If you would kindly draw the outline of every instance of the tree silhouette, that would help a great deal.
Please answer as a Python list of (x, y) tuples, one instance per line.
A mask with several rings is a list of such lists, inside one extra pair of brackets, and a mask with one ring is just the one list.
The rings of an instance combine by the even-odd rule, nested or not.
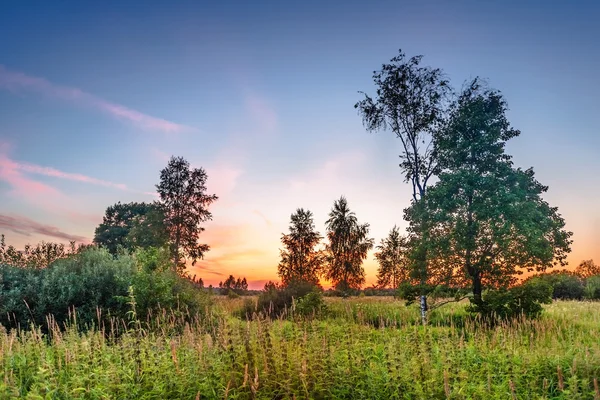
[(206, 185), (207, 175), (203, 168), (190, 168), (190, 163), (181, 157), (172, 157), (165, 168), (160, 173), (160, 182), (157, 186), (157, 191), (160, 196), (160, 205), (165, 217), (165, 222), (169, 234), (172, 257), (175, 267), (179, 270), (185, 268), (181, 258), (190, 257), (193, 265), (211, 248), (206, 244), (198, 244), (199, 234), (205, 230), (200, 224), (212, 219), (212, 215), (207, 208), (219, 198), (215, 195), (206, 194)]
[(564, 230), (565, 220), (540, 196), (549, 189), (536, 180), (532, 169), (514, 168), (510, 156), (504, 152), (505, 142), (521, 133), (511, 127), (506, 117), (507, 104), (499, 92), (487, 89), (476, 78), (464, 90), (452, 108), (447, 128), (441, 131), (436, 142), (436, 150), (442, 171), (436, 184), (429, 188), (422, 204), (407, 209), (407, 217), (410, 221), (415, 215), (419, 226), (424, 223), (429, 233), (426, 244), (429, 257), (445, 259), (446, 267), (462, 274), (472, 282), (473, 301), (478, 308), (483, 307), (482, 292), (484, 287), (505, 287), (515, 282), (515, 275), (522, 273), (522, 269), (542, 271), (557, 264), (563, 265), (570, 249), (571, 233)]
[(316, 249), (322, 238), (320, 234), (316, 231), (312, 212), (299, 207), (293, 215), (292, 213), (288, 234), (283, 234), (281, 239), (284, 246), (284, 250), (280, 250), (281, 260), (278, 266), (278, 273), (284, 285), (288, 285), (294, 281), (302, 281), (318, 285), (324, 261), (322, 252)]
[(407, 239), (401, 235), (397, 226), (394, 226), (385, 239), (382, 239), (380, 244), (376, 247), (378, 251), (374, 254), (379, 266), (377, 276), (377, 287), (384, 288), (390, 286), (396, 289), (400, 283), (409, 280), (409, 275), (408, 244)]
[(576, 267), (575, 272), (578, 275), (583, 278), (588, 278), (592, 276), (596, 276), (596, 275), (600, 276), (600, 265), (595, 264), (591, 258), (590, 260), (584, 260)]
[[(429, 182), (432, 176), (436, 175), (439, 169), (434, 144), (434, 135), (443, 125), (447, 107), (447, 102), (451, 90), (442, 70), (421, 66), (422, 55), (407, 59), (404, 53), (400, 50), (398, 55), (373, 74), (373, 80), (376, 86), (376, 94), (375, 99), (362, 92), (365, 98), (354, 105), (362, 117), (364, 127), (370, 132), (390, 130), (401, 140), (402, 146), (400, 167), (405, 174), (405, 181), (412, 184), (412, 194), (413, 202), (417, 203), (425, 196)], [(427, 303), (425, 286), (428, 278), (427, 257), (424, 247), (413, 240), (421, 248), (413, 253), (415, 257), (413, 268), (418, 272), (422, 289), (421, 298), (421, 315), (424, 324), (426, 320)], [(426, 238), (427, 230), (412, 231), (419, 238)]]
[(328, 260), (328, 265), (326, 276), (333, 284), (337, 288), (343, 291), (350, 289), (359, 289), (365, 281), (365, 273), (362, 264), (369, 250), (373, 248), (374, 239), (368, 237), (369, 233), (369, 224), (359, 224), (354, 212), (350, 211), (346, 198), (343, 196), (335, 201), (332, 209), (329, 214), (329, 218), (326, 222), (328, 243), (326, 249)]

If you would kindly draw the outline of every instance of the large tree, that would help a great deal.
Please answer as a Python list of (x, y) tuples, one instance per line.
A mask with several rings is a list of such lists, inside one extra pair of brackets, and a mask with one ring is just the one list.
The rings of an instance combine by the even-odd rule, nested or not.
[(181, 157), (171, 157), (166, 168), (160, 171), (160, 183), (156, 185), (160, 200), (161, 209), (164, 214), (164, 220), (169, 234), (171, 253), (174, 265), (179, 270), (183, 269), (185, 265), (184, 259), (188, 257), (194, 265), (198, 259), (203, 258), (204, 253), (210, 250), (209, 245), (199, 243), (199, 234), (205, 230), (200, 224), (212, 219), (212, 215), (208, 210), (209, 206), (219, 198), (215, 195), (208, 195), (206, 186), (207, 174), (203, 168), (191, 168), (189, 162)]
[[(405, 181), (412, 184), (412, 203), (417, 203), (425, 196), (430, 179), (439, 171), (434, 143), (434, 135), (443, 123), (451, 90), (442, 70), (421, 65), (422, 56), (417, 56), (407, 59), (403, 52), (399, 51), (399, 55), (393, 58), (378, 71), (374, 71), (373, 78), (376, 88), (376, 94), (374, 98), (362, 92), (364, 99), (354, 104), (363, 120), (363, 124), (368, 131), (391, 131), (401, 141), (400, 166), (405, 175)], [(423, 290), (421, 294), (421, 314), (425, 323), (427, 307), (425, 285), (428, 278), (427, 257), (423, 248), (413, 253), (416, 258), (413, 263), (413, 268), (418, 272)], [(427, 236), (427, 231), (415, 231), (418, 238)]]
[(292, 213), (288, 234), (283, 234), (281, 239), (285, 249), (280, 250), (281, 260), (278, 266), (278, 273), (284, 285), (287, 285), (295, 281), (302, 281), (317, 285), (319, 284), (319, 277), (322, 273), (323, 261), (323, 255), (321, 251), (316, 248), (319, 244), (322, 238), (318, 231), (316, 231), (312, 212), (299, 207), (293, 215)]
[(399, 284), (409, 280), (410, 276), (408, 253), (409, 250), (407, 238), (402, 236), (398, 227), (395, 225), (386, 238), (382, 239), (380, 244), (376, 247), (377, 251), (374, 256), (378, 262), (379, 266), (377, 274), (377, 286), (384, 288), (390, 286), (396, 290)]
[(335, 287), (343, 291), (350, 289), (359, 289), (365, 281), (365, 273), (362, 264), (374, 244), (374, 239), (369, 238), (369, 223), (359, 224), (354, 212), (350, 211), (346, 198), (344, 196), (335, 201), (332, 209), (329, 214), (329, 218), (326, 222), (328, 244), (326, 246), (328, 262), (326, 278), (332, 282)]
[(140, 202), (135, 202), (124, 204), (119, 202), (107, 208), (101, 224), (96, 228), (93, 242), (108, 249), (113, 255), (117, 253), (119, 247), (131, 251), (136, 247), (150, 247), (148, 246), (160, 247), (166, 244), (167, 237), (165, 233), (165, 228), (162, 222), (162, 214), (160, 208), (157, 204)]
[(420, 210), (407, 210), (408, 219), (416, 215), (417, 223), (423, 225), (423, 217), (428, 231), (427, 252), (432, 259), (443, 259), (446, 268), (463, 275), (472, 285), (473, 301), (478, 308), (484, 307), (482, 292), (484, 287), (505, 287), (516, 281), (516, 276), (526, 270), (542, 271), (555, 265), (565, 265), (566, 254), (570, 251), (571, 233), (564, 230), (565, 223), (556, 208), (550, 206), (541, 196), (549, 189), (536, 180), (532, 169), (523, 170), (514, 167), (510, 156), (505, 153), (505, 142), (521, 133), (511, 127), (506, 117), (507, 104), (499, 92), (485, 88), (476, 78), (465, 88), (452, 107), (448, 124), (439, 134), (436, 141), (436, 150), (441, 171), (438, 182), (428, 189)]

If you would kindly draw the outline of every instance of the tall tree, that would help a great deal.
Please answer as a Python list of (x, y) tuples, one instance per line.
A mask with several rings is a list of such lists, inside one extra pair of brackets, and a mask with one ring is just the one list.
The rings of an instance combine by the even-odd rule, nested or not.
[(379, 266), (377, 276), (377, 286), (384, 288), (390, 286), (396, 290), (401, 282), (409, 281), (410, 276), (408, 254), (408, 243), (407, 238), (402, 236), (397, 226), (394, 226), (386, 238), (382, 239), (380, 244), (376, 247), (378, 251), (374, 254)]
[(328, 266), (326, 274), (326, 278), (330, 280), (336, 288), (346, 291), (350, 289), (359, 289), (365, 281), (365, 273), (362, 264), (374, 244), (374, 239), (369, 238), (369, 223), (359, 224), (354, 212), (350, 211), (346, 198), (343, 196), (335, 201), (326, 223), (328, 243), (326, 249), (328, 260)]
[(287, 285), (294, 281), (301, 281), (308, 282), (315, 285), (319, 285), (319, 277), (322, 273), (323, 261), (323, 256), (322, 252), (316, 249), (322, 238), (318, 231), (316, 231), (312, 212), (299, 207), (293, 215), (292, 213), (288, 234), (283, 234), (281, 239), (284, 247), (280, 252), (281, 260), (278, 266), (278, 273), (284, 285)]
[[(405, 181), (412, 184), (412, 202), (417, 203), (425, 196), (430, 179), (439, 171), (433, 140), (435, 133), (443, 123), (447, 107), (447, 101), (451, 91), (449, 84), (441, 69), (421, 66), (422, 56), (417, 56), (407, 59), (403, 52), (399, 51), (399, 55), (391, 59), (390, 63), (384, 64), (380, 70), (373, 73), (373, 80), (376, 86), (376, 94), (375, 99), (361, 91), (365, 98), (354, 105), (362, 117), (364, 127), (370, 132), (390, 130), (401, 140), (402, 146), (400, 167), (405, 175)], [(417, 257), (413, 263), (413, 268), (418, 272), (423, 290), (421, 294), (421, 316), (425, 324), (427, 305), (425, 285), (428, 278), (427, 259), (423, 245), (420, 249), (412, 254)], [(427, 235), (426, 230), (416, 232), (419, 238)]]
[[(131, 252), (137, 244), (129, 240), (128, 237), (135, 225), (139, 233), (143, 232), (146, 237), (145, 242), (157, 247), (159, 247), (165, 244), (164, 226), (160, 227), (160, 209), (156, 204), (140, 202), (142, 203), (135, 202), (124, 204), (119, 202), (107, 208), (102, 222), (95, 230), (94, 243), (104, 247), (113, 255), (117, 253), (119, 246)], [(147, 221), (153, 221), (153, 229), (146, 223)]]
[(510, 156), (505, 153), (505, 142), (521, 133), (511, 127), (506, 117), (507, 104), (499, 92), (485, 88), (476, 78), (465, 89), (452, 107), (448, 125), (438, 136), (436, 146), (441, 172), (437, 183), (429, 189), (422, 205), (425, 212), (418, 212), (417, 217), (420, 224), (424, 215), (429, 235), (427, 243), (428, 256), (444, 258), (447, 266), (463, 274), (472, 283), (473, 301), (478, 308), (483, 308), (482, 292), (484, 287), (505, 287), (516, 280), (516, 276), (524, 270), (541, 271), (558, 264), (563, 265), (570, 248), (572, 234), (564, 230), (565, 222), (554, 207), (543, 200), (542, 195), (548, 189), (536, 180), (532, 169), (514, 168)]
[(160, 183), (156, 186), (160, 199), (161, 209), (165, 216), (164, 220), (169, 234), (172, 258), (175, 266), (178, 270), (184, 269), (185, 263), (181, 261), (187, 257), (191, 259), (193, 265), (211, 248), (207, 245), (198, 243), (200, 233), (205, 231), (201, 224), (212, 219), (212, 215), (208, 210), (209, 206), (219, 198), (215, 195), (208, 195), (206, 185), (207, 175), (203, 168), (191, 168), (189, 162), (181, 157), (171, 157), (166, 168), (160, 171)]

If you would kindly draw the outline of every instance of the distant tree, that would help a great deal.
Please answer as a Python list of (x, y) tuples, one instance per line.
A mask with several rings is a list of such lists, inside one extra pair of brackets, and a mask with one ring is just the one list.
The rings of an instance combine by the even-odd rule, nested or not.
[(600, 265), (595, 264), (591, 258), (590, 260), (585, 260), (580, 263), (575, 270), (576, 274), (583, 278), (588, 278), (594, 276), (600, 275)]
[(374, 254), (379, 266), (377, 276), (377, 287), (384, 288), (391, 286), (393, 289), (397, 289), (400, 283), (409, 280), (409, 275), (408, 244), (407, 239), (401, 235), (398, 228), (394, 226), (385, 239), (382, 239), (380, 244), (376, 247), (378, 251)]
[(23, 250), (19, 250), (12, 245), (6, 244), (4, 235), (0, 235), (0, 264), (8, 265), (16, 267), (39, 269), (48, 267), (57, 260), (63, 259), (79, 253), (90, 246), (81, 244), (77, 245), (73, 240), (67, 245), (62, 243), (48, 242), (43, 241), (35, 245), (28, 244), (24, 246)]
[(362, 264), (367, 256), (368, 251), (372, 249), (374, 244), (374, 239), (369, 238), (369, 224), (359, 224), (354, 212), (350, 211), (346, 198), (342, 196), (339, 200), (335, 201), (326, 223), (328, 243), (326, 247), (328, 262), (326, 277), (339, 290), (345, 292), (351, 289), (359, 289), (365, 281), (365, 273)]
[(156, 186), (160, 199), (161, 209), (165, 216), (164, 220), (168, 231), (172, 257), (175, 267), (180, 271), (186, 266), (182, 260), (186, 257), (191, 258), (193, 266), (210, 248), (208, 244), (198, 244), (199, 234), (205, 230), (200, 224), (212, 219), (212, 215), (207, 208), (219, 198), (215, 195), (206, 194), (206, 185), (207, 175), (203, 168), (190, 168), (190, 163), (181, 157), (172, 157), (165, 168), (160, 172), (160, 183)]
[(322, 238), (320, 234), (316, 231), (313, 218), (311, 211), (300, 208), (292, 215), (288, 234), (283, 234), (281, 239), (285, 249), (280, 250), (281, 261), (278, 266), (278, 273), (284, 285), (288, 285), (293, 281), (303, 281), (318, 285), (320, 276), (322, 272), (324, 258), (322, 252), (316, 249)]
[(122, 204), (120, 202), (107, 208), (101, 224), (96, 228), (93, 242), (97, 245), (104, 247), (113, 255), (117, 254), (119, 246), (130, 252), (137, 246), (144, 247), (160, 247), (165, 244), (165, 237), (164, 228), (160, 222), (161, 216), (159, 206), (151, 203), (137, 202)]
[(247, 281), (245, 277), (236, 279), (232, 274), (223, 282), (219, 282), (219, 288), (223, 290), (226, 293), (232, 291), (238, 294), (244, 294), (248, 291), (248, 286)]
[[(414, 204), (418, 202), (425, 196), (430, 179), (439, 172), (434, 145), (434, 136), (443, 124), (451, 88), (442, 70), (421, 66), (422, 56), (416, 56), (408, 59), (401, 50), (398, 55), (373, 74), (373, 80), (376, 86), (376, 95), (374, 99), (361, 91), (365, 98), (354, 105), (363, 119), (363, 124), (369, 132), (389, 130), (401, 140), (402, 146), (400, 167), (404, 173), (406, 182), (411, 182), (413, 191), (412, 196)], [(412, 242), (420, 248), (411, 255), (415, 258), (413, 268), (418, 272), (422, 289), (421, 294), (421, 317), (425, 324), (427, 311), (426, 284), (428, 279), (427, 258), (424, 246), (413, 238)], [(426, 228), (414, 232), (417, 238), (427, 237)]]
[(504, 152), (505, 142), (521, 133), (510, 126), (506, 116), (507, 105), (500, 93), (483, 87), (477, 78), (468, 85), (452, 108), (447, 128), (441, 131), (436, 141), (436, 150), (442, 171), (436, 184), (428, 189), (420, 210), (407, 210), (408, 219), (417, 214), (418, 225), (424, 221), (428, 231), (427, 246), (428, 257), (440, 257), (446, 261), (447, 267), (462, 274), (471, 281), (475, 307), (484, 309), (482, 295), (484, 287), (505, 287), (516, 281), (516, 276), (524, 271), (542, 271), (555, 265), (565, 265), (566, 256), (570, 249), (572, 233), (564, 230), (565, 220), (540, 196), (549, 189), (536, 180), (532, 169), (523, 170), (512, 166), (511, 157)]

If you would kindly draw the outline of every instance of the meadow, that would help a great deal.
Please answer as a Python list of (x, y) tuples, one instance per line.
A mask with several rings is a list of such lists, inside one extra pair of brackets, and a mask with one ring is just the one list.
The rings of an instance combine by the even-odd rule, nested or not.
[(213, 296), (213, 305), (206, 316), (181, 326), (177, 315), (166, 312), (156, 317), (155, 329), (147, 329), (134, 321), (122, 322), (120, 336), (96, 330), (61, 329), (49, 319), (48, 326), (24, 331), (0, 331), (0, 398), (58, 399), (355, 399), (600, 399), (600, 302), (556, 301), (547, 306), (538, 320), (515, 320), (492, 327), (485, 327), (466, 313), (464, 303), (447, 305), (431, 312), (429, 326), (420, 325), (418, 309), (388, 297), (327, 298), (327, 310), (317, 316), (245, 320), (239, 316), (247, 298), (230, 299), (225, 296)]

